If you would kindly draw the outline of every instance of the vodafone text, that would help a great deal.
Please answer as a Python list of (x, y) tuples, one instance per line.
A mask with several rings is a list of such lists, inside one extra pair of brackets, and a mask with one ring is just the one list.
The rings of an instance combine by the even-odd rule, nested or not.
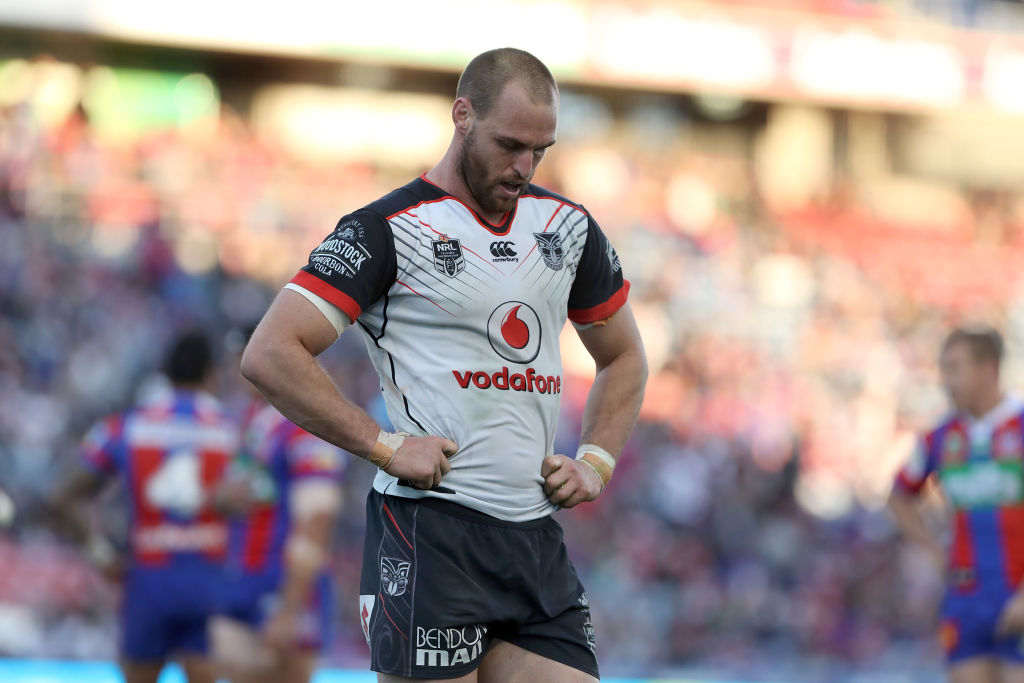
[(492, 373), (468, 370), (464, 371), (453, 370), (453, 375), (461, 388), (467, 389), (473, 386), (480, 389), (486, 389), (493, 388), (501, 390), (526, 391), (547, 394), (559, 394), (561, 387), (561, 376), (539, 375), (534, 368), (527, 368), (524, 373), (510, 373), (509, 368), (505, 365), (500, 371)]

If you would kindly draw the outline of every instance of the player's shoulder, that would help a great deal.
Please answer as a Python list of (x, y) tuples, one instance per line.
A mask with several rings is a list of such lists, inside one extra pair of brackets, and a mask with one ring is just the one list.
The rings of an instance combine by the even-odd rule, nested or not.
[(928, 446), (932, 445), (937, 439), (941, 439), (950, 429), (962, 422), (962, 417), (957, 411), (950, 411), (943, 416), (936, 422), (922, 432), (921, 439), (924, 444)]
[(84, 441), (88, 444), (92, 443), (97, 445), (119, 439), (123, 435), (125, 422), (133, 413), (135, 409), (129, 409), (106, 415), (92, 424), (89, 428), (84, 437)]
[(527, 188), (527, 191), (521, 195), (520, 200), (526, 199), (547, 200), (553, 200), (572, 207), (580, 211), (589, 217), (590, 215), (586, 208), (581, 204), (565, 196), (536, 184), (530, 183)]
[(352, 214), (369, 214), (386, 221), (394, 216), (410, 210), (426, 202), (441, 200), (449, 196), (442, 190), (420, 176), (400, 187), (364, 206)]

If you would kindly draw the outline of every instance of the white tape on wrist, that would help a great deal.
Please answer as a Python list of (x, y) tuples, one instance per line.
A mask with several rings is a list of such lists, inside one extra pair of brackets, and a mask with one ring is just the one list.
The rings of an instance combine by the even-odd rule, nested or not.
[(394, 458), (395, 452), (401, 447), (407, 435), (403, 433), (392, 433), (380, 430), (376, 441), (371, 449), (368, 460), (382, 470), (386, 470), (390, 465)]
[(601, 492), (611, 479), (615, 465), (615, 459), (604, 449), (594, 444), (582, 444), (577, 451), (576, 459), (584, 462), (591, 467), (602, 481)]
[(612, 455), (606, 450), (597, 445), (588, 443), (580, 446), (576, 455), (576, 459), (581, 459), (585, 453), (591, 453), (597, 456), (608, 465), (609, 469), (615, 469), (616, 461)]

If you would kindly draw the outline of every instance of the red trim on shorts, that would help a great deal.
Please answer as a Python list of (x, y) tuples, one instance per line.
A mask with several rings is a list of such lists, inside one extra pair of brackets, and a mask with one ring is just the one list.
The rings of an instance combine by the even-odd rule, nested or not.
[(379, 601), (380, 606), (388, 620), (390, 621), (400, 635), (408, 641), (408, 636), (399, 628), (395, 622), (390, 616), (386, 609), (383, 597), (381, 593), (378, 593)]
[(387, 505), (382, 503), (382, 508), (389, 518), (403, 541), (407, 544), (410, 549), (413, 549), (413, 546), (405, 536)]

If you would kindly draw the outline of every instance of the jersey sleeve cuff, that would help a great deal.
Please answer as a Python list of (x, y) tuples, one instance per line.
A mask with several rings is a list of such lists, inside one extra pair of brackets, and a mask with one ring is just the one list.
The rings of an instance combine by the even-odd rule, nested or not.
[(589, 308), (573, 309), (568, 309), (568, 318), (577, 325), (586, 325), (608, 319), (614, 315), (627, 301), (630, 284), (628, 280), (624, 280), (622, 286), (603, 303)]
[(905, 474), (901, 472), (896, 477), (894, 488), (903, 493), (910, 495), (916, 495), (920, 492), (924, 485), (924, 481), (918, 482), (914, 482), (908, 478)]
[(301, 269), (289, 282), (318, 296), (337, 307), (347, 315), (354, 322), (362, 312), (360, 305), (348, 295), (315, 276)]

